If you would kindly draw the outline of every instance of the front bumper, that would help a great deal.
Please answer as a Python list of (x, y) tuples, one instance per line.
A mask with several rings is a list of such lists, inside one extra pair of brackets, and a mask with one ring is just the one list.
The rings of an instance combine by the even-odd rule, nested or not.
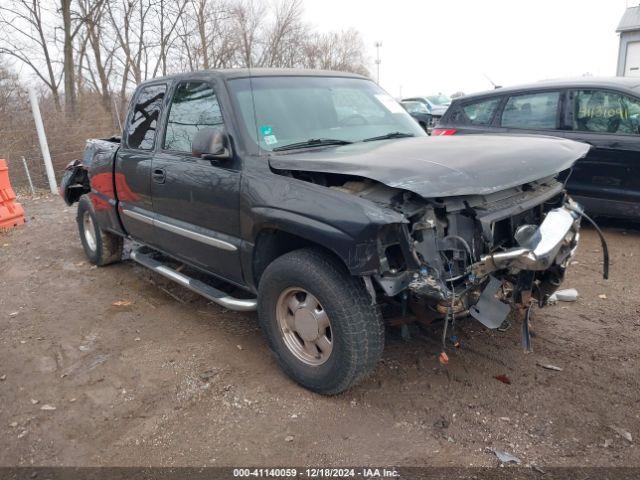
[(577, 248), (579, 236), (581, 206), (569, 199), (563, 206), (549, 211), (539, 227), (528, 226), (515, 236), (520, 246), (506, 250), (485, 255), (471, 267), (473, 274), (477, 277), (483, 277), (497, 270), (518, 270), (543, 271), (548, 269), (555, 264), (565, 267)]

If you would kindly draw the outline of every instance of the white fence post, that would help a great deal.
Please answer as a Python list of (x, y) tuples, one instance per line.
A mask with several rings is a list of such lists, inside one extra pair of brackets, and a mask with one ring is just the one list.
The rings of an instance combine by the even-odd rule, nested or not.
[(35, 191), (27, 164), (26, 160), (24, 156), (22, 156), (22, 160), (25, 170), (28, 181), (32, 195), (35, 195)]
[(122, 123), (120, 118), (120, 114), (116, 99), (113, 96), (113, 102), (118, 123), (120, 130), (120, 134), (122, 135), (123, 130)]
[(51, 193), (56, 194), (57, 192), (57, 184), (49, 150), (47, 142), (43, 123), (36, 94), (34, 88), (29, 88), (29, 96), (39, 141), (40, 146), (50, 187)]

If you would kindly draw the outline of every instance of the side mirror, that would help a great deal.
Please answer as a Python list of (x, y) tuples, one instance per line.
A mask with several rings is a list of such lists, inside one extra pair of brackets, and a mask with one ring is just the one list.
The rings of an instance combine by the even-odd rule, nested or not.
[(228, 135), (223, 127), (216, 127), (214, 128), (205, 128), (198, 131), (192, 141), (192, 156), (210, 160), (231, 158)]

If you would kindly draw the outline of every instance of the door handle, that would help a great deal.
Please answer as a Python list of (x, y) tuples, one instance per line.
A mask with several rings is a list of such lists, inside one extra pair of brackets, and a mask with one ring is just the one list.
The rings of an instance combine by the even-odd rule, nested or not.
[(163, 169), (159, 168), (155, 168), (154, 170), (153, 168), (152, 176), (153, 180), (157, 183), (164, 183), (166, 179), (166, 171)]

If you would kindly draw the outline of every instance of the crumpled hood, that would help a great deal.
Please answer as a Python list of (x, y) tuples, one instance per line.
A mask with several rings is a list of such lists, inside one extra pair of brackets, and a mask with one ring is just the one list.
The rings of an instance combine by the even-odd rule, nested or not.
[(551, 176), (572, 166), (576, 160), (584, 157), (591, 147), (586, 144), (558, 138), (534, 136), (488, 135), (463, 135), (453, 136), (419, 137), (358, 143), (337, 147), (274, 155), (269, 158), (270, 165), (273, 169), (333, 173), (358, 176), (375, 180), (392, 187), (408, 190), (426, 198), (468, 195), (484, 195)]

